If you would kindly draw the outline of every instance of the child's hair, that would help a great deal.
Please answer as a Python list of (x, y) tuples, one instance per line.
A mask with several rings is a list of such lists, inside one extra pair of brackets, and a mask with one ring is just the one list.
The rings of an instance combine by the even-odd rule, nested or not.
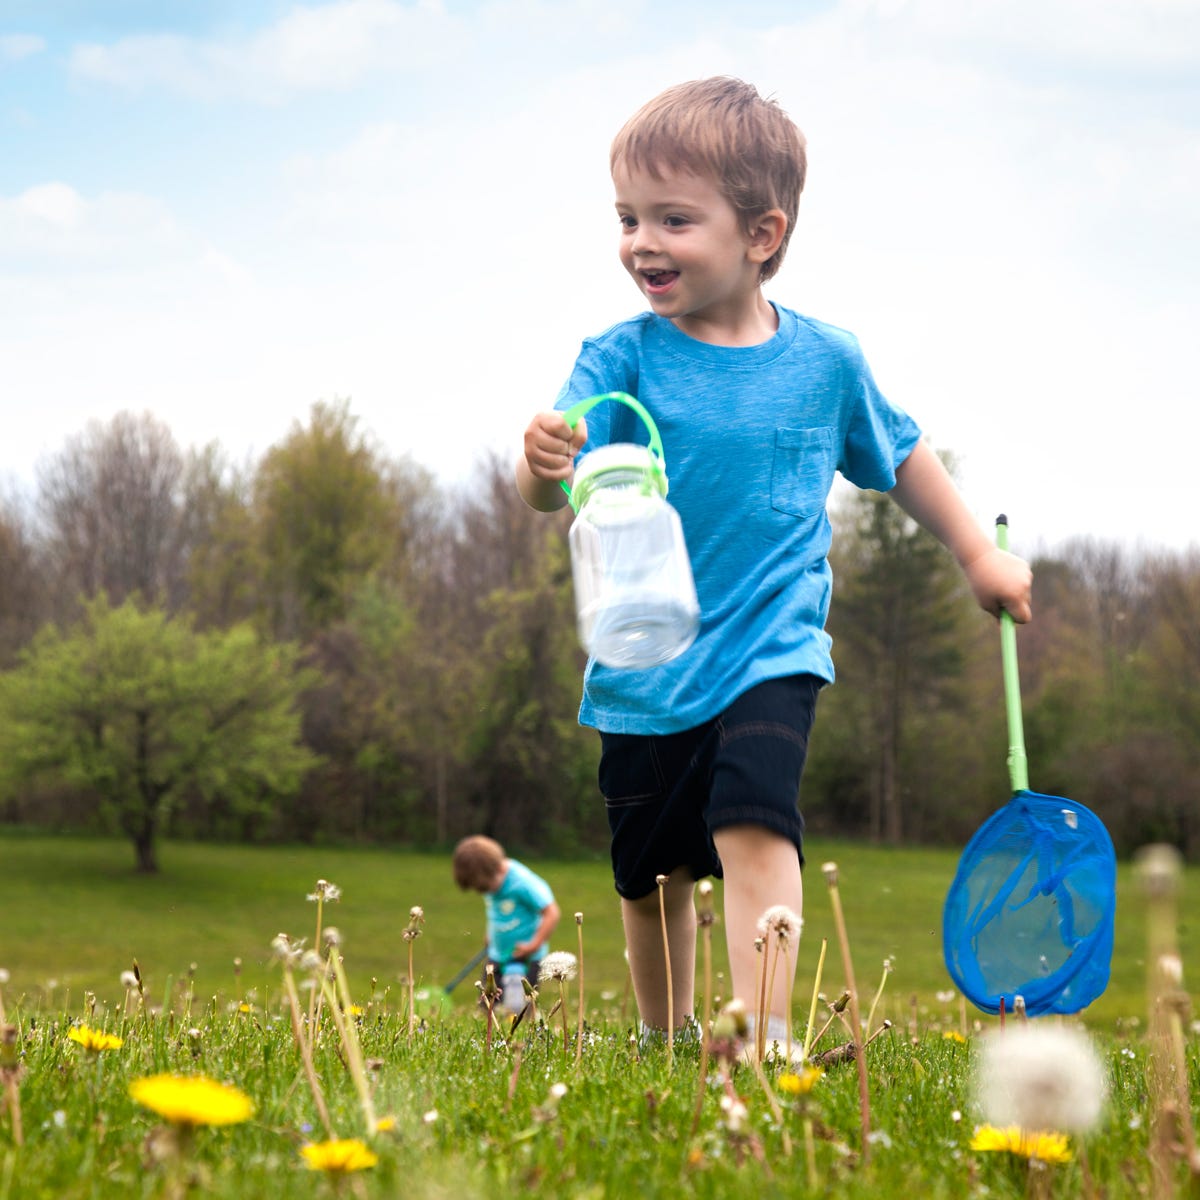
[(479, 834), (462, 839), (455, 848), (453, 855), (453, 870), (455, 881), (461, 889), (486, 890), (493, 884), (505, 858), (503, 847), (493, 839)]
[(779, 250), (762, 265), (760, 279), (770, 279), (781, 265), (796, 219), (806, 171), (805, 138), (776, 101), (763, 99), (753, 86), (735, 78), (722, 76), (675, 85), (650, 101), (629, 119), (613, 141), (609, 166), (628, 165), (660, 177), (664, 171), (681, 169), (713, 180), (740, 215), (747, 231), (757, 217), (772, 209), (782, 210), (788, 221)]

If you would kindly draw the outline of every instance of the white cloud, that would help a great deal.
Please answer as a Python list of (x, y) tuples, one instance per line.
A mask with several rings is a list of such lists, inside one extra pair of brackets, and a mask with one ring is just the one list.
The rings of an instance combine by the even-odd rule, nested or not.
[(11, 62), (16, 62), (40, 53), (46, 49), (45, 39), (39, 36), (24, 34), (0, 35), (0, 63)]
[(71, 54), (71, 68), (76, 77), (136, 91), (159, 89), (208, 100), (232, 97), (277, 104), (296, 92), (346, 89), (374, 74), (431, 68), (449, 57), (462, 25), (435, 2), (398, 3), (394, 0), (343, 0), (329, 5), (293, 8), (274, 24), (248, 36), (206, 40), (172, 35), (140, 35), (123, 38), (110, 45), (92, 44), (78, 46)]

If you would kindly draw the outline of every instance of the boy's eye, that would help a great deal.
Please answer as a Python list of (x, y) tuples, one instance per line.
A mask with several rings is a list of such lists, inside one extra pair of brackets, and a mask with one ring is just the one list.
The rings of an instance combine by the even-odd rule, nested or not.
[(619, 214), (619, 221), (623, 229), (631, 229), (636, 228), (637, 222), (635, 218), (628, 214)]
[(664, 224), (670, 227), (680, 227), (688, 224), (687, 218), (679, 215), (671, 215), (664, 218)]

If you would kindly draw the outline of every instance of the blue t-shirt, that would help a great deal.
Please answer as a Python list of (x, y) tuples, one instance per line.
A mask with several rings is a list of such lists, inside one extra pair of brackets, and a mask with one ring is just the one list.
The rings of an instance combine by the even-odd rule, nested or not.
[[(858, 487), (886, 491), (895, 485), (895, 472), (921, 439), (918, 426), (879, 392), (854, 335), (775, 305), (780, 325), (771, 340), (751, 347), (721, 347), (691, 339), (666, 319), (647, 312), (586, 341), (555, 406), (562, 410), (591, 395), (622, 390), (641, 400), (659, 428), (669, 483), (668, 499), (680, 515), (702, 611), (700, 632), (690, 649), (668, 663), (643, 670), (613, 669), (588, 661), (579, 721), (608, 732), (662, 735), (694, 727), (717, 715), (748, 688), (769, 679), (805, 672), (833, 681), (830, 639), (824, 630), (832, 587), (827, 559), (832, 530), (824, 507), (837, 470)], [(589, 438), (584, 453), (611, 442), (648, 443), (646, 426), (627, 405), (601, 404), (586, 415)]]
[[(504, 880), (496, 891), (484, 894), (489, 959), (504, 966), (511, 963), (514, 947), (529, 940), (537, 931), (543, 910), (554, 902), (552, 890), (544, 880), (518, 861), (510, 858)], [(529, 957), (528, 961), (541, 961), (549, 947), (544, 943)]]

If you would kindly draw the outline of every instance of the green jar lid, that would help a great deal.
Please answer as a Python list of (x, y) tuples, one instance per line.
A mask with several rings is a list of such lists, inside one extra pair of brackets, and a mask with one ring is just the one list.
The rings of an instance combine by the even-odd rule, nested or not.
[(661, 462), (648, 447), (630, 443), (613, 443), (593, 450), (580, 459), (576, 467), (571, 492), (576, 508), (581, 508), (596, 488), (617, 475), (628, 476), (628, 483), (638, 480), (646, 494), (654, 492), (664, 498), (668, 491), (668, 481)]

